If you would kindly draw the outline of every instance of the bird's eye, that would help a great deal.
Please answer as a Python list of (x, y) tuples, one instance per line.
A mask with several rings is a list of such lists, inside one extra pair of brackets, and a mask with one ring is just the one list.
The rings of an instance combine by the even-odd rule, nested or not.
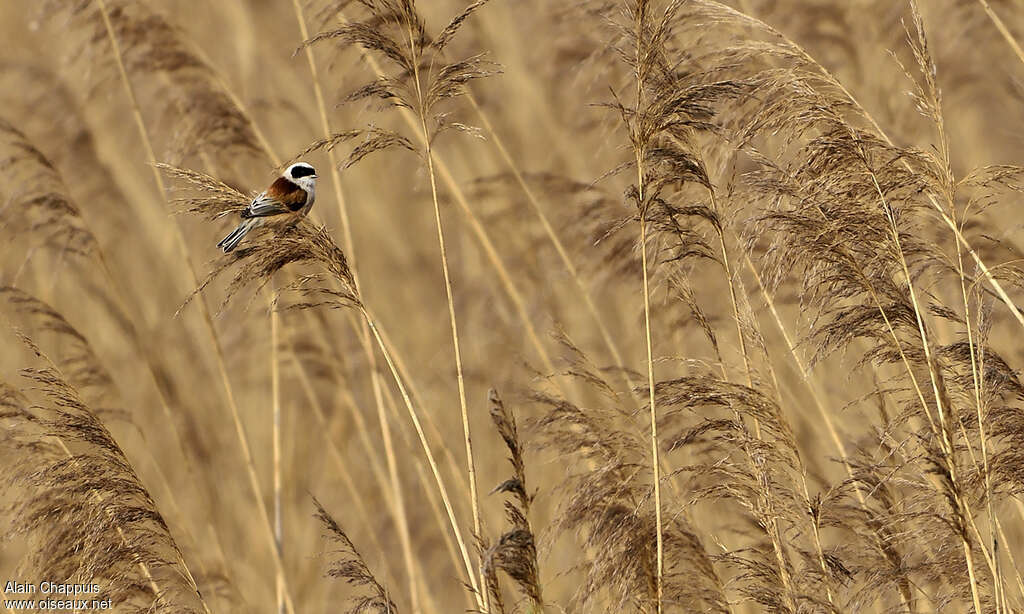
[(315, 171), (312, 167), (308, 166), (298, 166), (293, 168), (291, 172), (292, 177), (297, 179), (301, 177), (315, 175)]

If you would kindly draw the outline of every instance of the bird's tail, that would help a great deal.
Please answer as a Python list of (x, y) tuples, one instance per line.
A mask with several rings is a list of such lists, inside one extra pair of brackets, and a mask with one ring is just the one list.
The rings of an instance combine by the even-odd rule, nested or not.
[(230, 233), (218, 243), (218, 247), (222, 248), (224, 253), (228, 253), (235, 249), (248, 232), (258, 225), (259, 219), (245, 219)]

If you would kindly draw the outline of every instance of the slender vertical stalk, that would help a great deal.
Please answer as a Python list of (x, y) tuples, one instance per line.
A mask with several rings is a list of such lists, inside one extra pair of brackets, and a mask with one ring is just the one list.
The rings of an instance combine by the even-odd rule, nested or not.
[[(889, 223), (896, 251), (906, 282), (916, 321), (931, 382), (939, 425), (940, 446), (943, 451), (949, 477), (953, 502), (956, 506), (954, 512), (958, 518), (958, 524), (968, 522), (972, 515), (959, 487), (955, 453), (949, 434), (945, 404), (947, 399), (941, 386), (937, 365), (931, 349), (931, 343), (928, 337), (920, 303), (903, 251), (895, 218), (892, 209), (888, 203), (874, 173), (868, 170), (880, 200), (881, 206)], [(982, 613), (977, 575), (975, 571), (972, 550), (966, 535), (966, 527), (962, 527), (961, 541), (968, 572), (975, 612)], [(923, 402), (923, 411), (929, 412), (927, 404)]]
[[(971, 361), (972, 380), (984, 478), (985, 492), (990, 528), (991, 560), (994, 598), (997, 614), (1002, 613), (1002, 599), (1004, 592), (1003, 580), (999, 567), (998, 541), (996, 535), (996, 517), (990, 473), (988, 446), (982, 400), (983, 370), (978, 364), (964, 266), (962, 248), (959, 242), (954, 240), (957, 254), (957, 270), (964, 311), (964, 318)], [(958, 222), (955, 205), (955, 178), (952, 169), (949, 142), (942, 110), (940, 92), (934, 81), (934, 75), (928, 74), (926, 80), (934, 105), (933, 119), (936, 125), (938, 141), (938, 150), (943, 166), (944, 177), (943, 186), (944, 196), (955, 227), (962, 228), (967, 218), (967, 210), (964, 211), (964, 218)], [(985, 0), (980, 0), (998, 27), (1002, 24)], [(965, 441), (977, 469), (977, 463), (969, 439), (965, 436)], [(1007, 37), (1019, 55), (1021, 50), (1012, 37)], [(984, 544), (980, 531), (975, 527), (980, 542)], [(970, 522), (974, 524), (973, 516), (967, 515)], [(1024, 55), (1019, 56), (1024, 62)]]
[[(437, 496), (433, 489), (426, 486), (429, 479), (421, 462), (418, 459), (414, 466), (420, 478), (420, 482), (423, 486), (423, 491), (435, 518), (442, 525), (445, 521), (442, 509), (442, 503), (437, 500)], [(453, 541), (448, 532), (444, 532), (443, 535), (446, 548), (451, 556), (456, 560), (459, 558), (458, 547)], [(473, 601), (477, 596), (466, 594), (467, 611), (471, 611), (473, 607)]]
[[(281, 493), (282, 483), (281, 458), (281, 438), (280, 373), (278, 354), (278, 342), (280, 319), (278, 312), (271, 303), (270, 315), (271, 327), (271, 353), (272, 424), (273, 472), (274, 528), (274, 534), (278, 555), (283, 560), (283, 527)], [(285, 614), (284, 588), (283, 577), (278, 573), (276, 580), (277, 601), (279, 614)]]
[(414, 562), (408, 525), (406, 518), (403, 490), (398, 474), (397, 463), (395, 457), (390, 425), (383, 410), (382, 390), (376, 368), (373, 364), (373, 390), (375, 403), (378, 408), (378, 418), (382, 435), (387, 453), (388, 476), (392, 489), (393, 504), (397, 511), (399, 530), (399, 537), (407, 572), (412, 611), (417, 614), (421, 610), (418, 586), (418, 576)]
[[(293, 345), (290, 359), (295, 364), (300, 383), (307, 401), (319, 425), (319, 429), (324, 438), (328, 454), (340, 477), (351, 502), (355, 507), (358, 516), (369, 529), (366, 533), (374, 552), (386, 551), (372, 525), (378, 520), (366, 506), (364, 493), (361, 493), (352, 476), (351, 464), (346, 461), (338, 447), (330, 436), (327, 419), (311, 382), (297, 355)], [(364, 440), (363, 446), (373, 466), (376, 479), (380, 482), (384, 481), (376, 467), (377, 463), (373, 457), (374, 449)], [(352, 409), (353, 416), (360, 416), (360, 410), (354, 398), (346, 393), (346, 401)], [(452, 557), (456, 568), (460, 563), (457, 553)], [(397, 512), (394, 506), (389, 506), (390, 513), (395, 516)], [(442, 517), (439, 527), (446, 528), (446, 522)], [(361, 432), (367, 430), (357, 424), (356, 429)], [(450, 539), (447, 531), (443, 531), (444, 539)], [(416, 566), (421, 565), (417, 559), (412, 559)], [(421, 572), (417, 571), (417, 577), (421, 577)], [(430, 594), (424, 596), (429, 600)]]
[(663, 530), (661, 508), (660, 469), (660, 453), (658, 441), (657, 420), (655, 401), (655, 384), (653, 370), (652, 343), (651, 334), (647, 255), (647, 223), (641, 213), (641, 242), (643, 277), (644, 311), (648, 384), (649, 392), (649, 407), (651, 434), (651, 445), (654, 491), (654, 497), (656, 528), (656, 562), (657, 582), (656, 586), (657, 604), (657, 611), (661, 613), (663, 587), (662, 583), (664, 559), (663, 544)]
[[(470, 489), (474, 534), (477, 541), (483, 537), (474, 458), (465, 387), (463, 367), (450, 273), (439, 203), (430, 134), (427, 127), (427, 111), (419, 67), (421, 50), (417, 48), (416, 36), (409, 25), (409, 41), (417, 99), (416, 108), (419, 116), (421, 133), (429, 178), (441, 261), (453, 344), (459, 398), (465, 445), (468, 478)], [(483, 572), (480, 564), (480, 585), (483, 590), (484, 612), (488, 611), (487, 602), (489, 597)]]
[(656, 543), (656, 612), (660, 614), (662, 610), (664, 560), (663, 526), (661, 507), (660, 464), (660, 448), (658, 439), (652, 340), (650, 320), (650, 299), (647, 254), (647, 207), (645, 201), (645, 179), (644, 172), (645, 144), (641, 124), (643, 120), (644, 68), (646, 61), (644, 54), (644, 27), (647, 5), (644, 0), (640, 0), (635, 8), (636, 28), (635, 54), (636, 108), (633, 142), (637, 175), (637, 193), (640, 224), (641, 254), (648, 392), (655, 515)]
[(462, 533), (455, 516), (444, 482), (433, 454), (426, 439), (417, 411), (413, 405), (406, 388), (396, 368), (393, 360), (370, 313), (363, 307), (361, 312), (367, 323), (388, 366), (401, 395), (409, 416), (413, 423), (440, 494), (451, 526), (460, 550), (469, 584), (477, 600), (478, 607), (484, 608), (480, 587), (477, 576), (474, 571)]
[(1015, 54), (1020, 61), (1024, 63), (1024, 50), (1011, 33), (1002, 20), (994, 11), (989, 4), (987, 0), (977, 0), (981, 5), (1003, 38), (1008, 43)]
[[(424, 136), (428, 141), (425, 150), (430, 180), (440, 256), (442, 264), (453, 344), (460, 406), (467, 463), (467, 472), (470, 491), (474, 530), (474, 535), (479, 539), (482, 535), (480, 510), (475, 463), (468, 412), (460, 345), (446, 248), (442, 224), (431, 150), (429, 143), (429, 136)], [(423, 123), (424, 134), (426, 135), (425, 117)], [(484, 590), (484, 599), (487, 600), (487, 594)], [(481, 586), (485, 586), (482, 579)]]
[[(812, 506), (807, 479), (806, 467), (799, 449), (795, 447), (797, 465), (796, 470), (799, 476), (805, 508), (811, 518), (812, 530), (819, 567), (825, 586), (827, 599), (832, 609), (838, 612), (834, 599), (831, 581), (831, 576), (825, 558), (820, 531), (820, 513)], [(772, 381), (771, 387), (775, 394), (775, 401), (781, 412), (783, 405), (781, 389), (766, 344), (762, 349), (767, 369)], [(749, 368), (749, 362), (747, 362), (747, 371), (748, 387), (753, 388), (752, 374)], [(780, 571), (780, 576), (787, 587), (789, 582), (786, 578), (788, 574), (783, 567)], [(723, 255), (726, 251), (724, 232), (719, 232)], [(728, 273), (729, 269), (727, 257), (723, 257), (723, 266)], [(777, 522), (772, 532), (778, 536)], [(734, 307), (737, 314), (733, 317), (738, 317), (738, 308)], [(715, 205), (715, 213), (718, 213), (717, 205)], [(729, 274), (731, 287), (732, 286), (731, 275)], [(711, 202), (715, 202), (713, 195)], [(784, 564), (785, 560), (779, 559)]]
[[(1007, 548), (1006, 553), (1011, 566), (1014, 570), (1014, 574), (1019, 594), (1024, 595), (1024, 579), (1016, 562), (1012, 548)], [(995, 520), (1000, 538), (1004, 543), (1010, 543), (1003, 528), (1001, 521), (996, 516)], [(1013, 499), (1018, 507), (1018, 513), (1024, 517), (1024, 509), (1021, 509), (1022, 505), (1018, 499)], [(1007, 611), (1011, 612), (1015, 611), (1007, 606)]]
[[(770, 482), (763, 467), (764, 461), (750, 453), (749, 447), (743, 446), (755, 475), (764, 476), (765, 490), (763, 494), (764, 504), (763, 514), (766, 518), (766, 529), (771, 540), (779, 571), (779, 576), (786, 592), (784, 602), (792, 609), (793, 603), (792, 579), (788, 570), (782, 537), (778, 524), (778, 519), (770, 492)], [(728, 286), (739, 348), (743, 359), (747, 388), (754, 388), (753, 376), (746, 339), (743, 330), (739, 301), (736, 289), (738, 280), (734, 279), (734, 275), (725, 238), (724, 230), (719, 224), (715, 229), (722, 255), (722, 266)], [(722, 217), (714, 187), (709, 184), (707, 191), (713, 212), (721, 221)], [(753, 422), (755, 438), (760, 441), (762, 437), (760, 422), (755, 416)], [(809, 499), (804, 473), (801, 467), (800, 473), (803, 483), (805, 496)], [(820, 541), (816, 541), (818, 547), (821, 563), (824, 573), (824, 559), (821, 550)], [(832, 599), (831, 590), (827, 588), (827, 596), (831, 605)], [(819, 540), (817, 524), (814, 528), (815, 539)], [(724, 364), (722, 366), (723, 377), (728, 380)], [(742, 425), (742, 418), (737, 414), (737, 419)]]

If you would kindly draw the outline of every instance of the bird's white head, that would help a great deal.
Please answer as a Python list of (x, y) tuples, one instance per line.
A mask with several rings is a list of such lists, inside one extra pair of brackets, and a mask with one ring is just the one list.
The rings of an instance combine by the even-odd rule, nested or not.
[(289, 166), (284, 173), (284, 177), (288, 179), (311, 194), (315, 192), (315, 182), (317, 177), (315, 169), (309, 164), (302, 162), (298, 162)]

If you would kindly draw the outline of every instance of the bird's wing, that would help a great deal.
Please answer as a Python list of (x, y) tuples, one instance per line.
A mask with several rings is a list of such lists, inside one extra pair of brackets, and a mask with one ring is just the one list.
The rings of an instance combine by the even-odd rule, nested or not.
[(271, 216), (299, 211), (305, 204), (307, 199), (307, 193), (301, 187), (282, 177), (277, 179), (266, 191), (255, 197), (247, 210), (243, 211), (242, 216), (246, 218)]
[(255, 198), (247, 209), (243, 211), (241, 217), (246, 218), (272, 216), (290, 212), (289, 208), (277, 199), (269, 196), (264, 192), (259, 195)]

